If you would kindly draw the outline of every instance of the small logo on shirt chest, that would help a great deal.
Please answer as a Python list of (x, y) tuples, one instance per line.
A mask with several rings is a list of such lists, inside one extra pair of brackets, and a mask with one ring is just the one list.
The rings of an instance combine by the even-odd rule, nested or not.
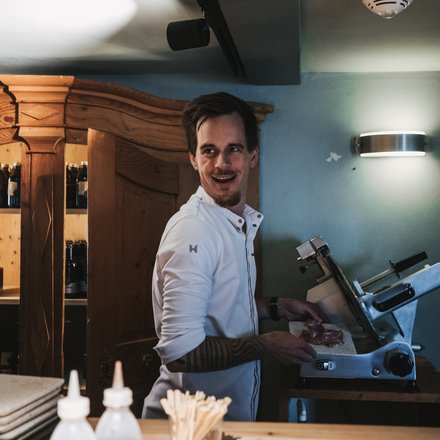
[(199, 245), (194, 245), (194, 246), (190, 244), (189, 247), (189, 252), (192, 252), (197, 253), (197, 246)]

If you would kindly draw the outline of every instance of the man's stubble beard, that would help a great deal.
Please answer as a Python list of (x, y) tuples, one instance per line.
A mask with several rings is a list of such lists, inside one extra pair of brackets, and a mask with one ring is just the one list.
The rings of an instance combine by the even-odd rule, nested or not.
[(240, 192), (239, 193), (238, 191), (230, 196), (215, 195), (214, 199), (215, 203), (220, 206), (223, 207), (227, 208), (229, 207), (233, 207), (239, 204), (242, 198)]

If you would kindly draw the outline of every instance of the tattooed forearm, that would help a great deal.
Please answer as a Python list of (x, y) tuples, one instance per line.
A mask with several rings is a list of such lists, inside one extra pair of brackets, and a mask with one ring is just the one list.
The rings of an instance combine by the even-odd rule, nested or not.
[(175, 372), (179, 371), (190, 372), (205, 372), (223, 370), (229, 368), (248, 362), (261, 359), (265, 356), (266, 350), (262, 340), (258, 337), (249, 337), (233, 339), (214, 337), (206, 337), (203, 343), (193, 350), (179, 359), (167, 365), (168, 369)]

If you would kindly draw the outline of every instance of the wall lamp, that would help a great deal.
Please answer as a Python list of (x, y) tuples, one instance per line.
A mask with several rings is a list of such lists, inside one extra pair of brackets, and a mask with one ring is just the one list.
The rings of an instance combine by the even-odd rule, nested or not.
[(357, 154), (362, 157), (385, 157), (408, 156), (424, 156), (425, 152), (429, 151), (429, 138), (424, 132), (418, 131), (385, 131), (383, 132), (374, 132), (361, 134), (355, 137), (355, 145)]
[(209, 19), (210, 13), (210, 6), (205, 6), (202, 10), (204, 18), (174, 22), (169, 23), (167, 27), (167, 40), (170, 47), (173, 51), (177, 51), (202, 47), (206, 47), (210, 41)]

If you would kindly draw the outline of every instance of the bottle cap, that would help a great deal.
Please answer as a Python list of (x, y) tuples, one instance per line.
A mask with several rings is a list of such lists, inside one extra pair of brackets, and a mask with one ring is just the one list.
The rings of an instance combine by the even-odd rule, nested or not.
[(122, 365), (120, 361), (116, 361), (115, 366), (112, 388), (108, 388), (104, 390), (104, 396), (103, 403), (105, 407), (116, 408), (121, 408), (130, 406), (133, 402), (133, 396), (132, 391), (129, 387), (124, 387), (123, 375), (122, 370)]
[(57, 404), (57, 408), (58, 416), (62, 419), (77, 419), (86, 417), (90, 411), (90, 403), (89, 398), (80, 395), (78, 373), (76, 370), (71, 370), (70, 375), (69, 384), (67, 397), (60, 399)]

